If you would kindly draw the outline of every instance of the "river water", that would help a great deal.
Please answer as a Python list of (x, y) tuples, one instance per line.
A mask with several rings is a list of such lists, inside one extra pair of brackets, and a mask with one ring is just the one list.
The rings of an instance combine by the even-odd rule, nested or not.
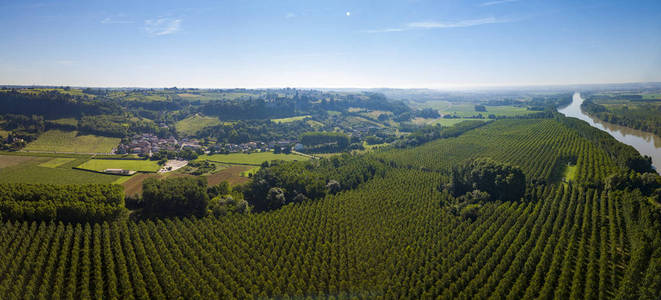
[(607, 132), (620, 142), (633, 146), (640, 153), (651, 157), (653, 165), (657, 171), (661, 170), (661, 138), (651, 133), (646, 132), (626, 127), (605, 122), (585, 114), (581, 109), (581, 105), (584, 100), (578, 92), (573, 94), (573, 100), (571, 104), (563, 108), (558, 109), (558, 111), (568, 117), (574, 117), (585, 121), (594, 127)]

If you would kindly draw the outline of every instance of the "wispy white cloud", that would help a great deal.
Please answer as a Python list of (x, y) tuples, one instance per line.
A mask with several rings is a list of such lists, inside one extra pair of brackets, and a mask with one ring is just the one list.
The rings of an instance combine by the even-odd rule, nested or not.
[(165, 17), (161, 17), (161, 18), (145, 20), (145, 26), (144, 28), (147, 33), (158, 36), (172, 34), (180, 31), (181, 27), (182, 19), (169, 18)]
[(107, 17), (100, 21), (102, 22), (99, 23), (106, 24), (130, 24), (135, 22), (130, 20), (125, 20), (113, 17)]
[(482, 7), (497, 5), (501, 4), (514, 2), (518, 2), (520, 0), (496, 0), (492, 1), (484, 2), (478, 5)]
[(437, 22), (433, 21), (413, 22), (409, 23), (402, 27), (381, 29), (373, 30), (367, 30), (366, 33), (376, 33), (399, 32), (412, 30), (435, 29), (458, 28), (465, 27), (469, 27), (489, 24), (504, 23), (512, 22), (512, 19), (499, 19), (492, 17), (487, 17), (489, 18), (474, 19), (457, 21), (453, 22)]

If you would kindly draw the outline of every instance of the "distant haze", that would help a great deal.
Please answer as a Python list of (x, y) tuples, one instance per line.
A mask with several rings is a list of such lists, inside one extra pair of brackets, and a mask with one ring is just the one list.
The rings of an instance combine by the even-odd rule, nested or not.
[(639, 82), (661, 82), (661, 1), (544, 1), (540, 0), (478, 1), (324, 1), (193, 1), (43, 1), (0, 1), (0, 85), (50, 85), (128, 87), (189, 87), (212, 88), (235, 87), (258, 88), (262, 87), (453, 88)]

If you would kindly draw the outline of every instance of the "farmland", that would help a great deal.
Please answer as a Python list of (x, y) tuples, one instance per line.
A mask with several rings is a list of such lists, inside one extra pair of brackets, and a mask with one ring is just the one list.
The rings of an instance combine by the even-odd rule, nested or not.
[(523, 115), (531, 113), (526, 107), (509, 105), (489, 106), (485, 106), (486, 112), (475, 111), (475, 104), (467, 103), (455, 103), (443, 101), (430, 101), (422, 104), (421, 107), (427, 107), (437, 109), (440, 113), (444, 115), (446, 114), (455, 115), (459, 117), (470, 117), (476, 115), (481, 114), (485, 117), (490, 114), (494, 114), (496, 116), (512, 116)]
[[(569, 126), (571, 120), (499, 120), (455, 138), (440, 139), (415, 148), (378, 152), (352, 158), (337, 167), (322, 161), (328, 167), (351, 175), (382, 161), (387, 171), (343, 192), (318, 199), (285, 205), (274, 211), (246, 216), (159, 219), (98, 224), (73, 224), (63, 225), (10, 222), (3, 229), (28, 242), (24, 249), (8, 241), (6, 249), (8, 280), (4, 281), (0, 290), (2, 298), (13, 298), (28, 291), (45, 295), (59, 295), (75, 298), (97, 297), (190, 298), (265, 298), (285, 295), (327, 295), (419, 299), (428, 297), (482, 299), (491, 297), (516, 299), (559, 298), (593, 299), (655, 297), (654, 279), (660, 266), (652, 249), (661, 237), (646, 225), (654, 221), (653, 207), (637, 192), (592, 187), (593, 179), (601, 180), (618, 166), (608, 147), (601, 148)], [(480, 204), (471, 218), (453, 213), (449, 206), (458, 199), (437, 187), (449, 180), (447, 170), (474, 156), (486, 156), (521, 166), (529, 178), (524, 196), (516, 201), (491, 201)], [(565, 156), (578, 157), (573, 182), (564, 184), (544, 182)], [(307, 179), (319, 170), (293, 165), (289, 175)], [(140, 180), (155, 175), (141, 174), (124, 183), (128, 190), (138, 192)], [(11, 263), (44, 257), (45, 264)], [(285, 277), (283, 269), (291, 270)]]
[(248, 154), (246, 153), (217, 154), (209, 155), (203, 155), (198, 158), (200, 160), (206, 160), (225, 163), (232, 164), (239, 164), (258, 165), (265, 161), (280, 160), (291, 161), (296, 160), (300, 161), (310, 159), (307, 157), (295, 154), (275, 154), (272, 152), (257, 152)]
[(55, 168), (71, 162), (75, 160), (75, 158), (53, 158), (51, 159), (38, 165), (38, 166), (42, 167)]
[(305, 115), (303, 116), (299, 116), (284, 118), (275, 119), (271, 119), (272, 122), (277, 123), (286, 123), (303, 120), (310, 117), (309, 115)]
[(210, 117), (198, 115), (197, 114), (177, 122), (175, 126), (178, 132), (188, 136), (194, 135), (200, 130), (204, 128), (204, 127), (213, 126), (221, 124), (220, 120), (215, 117)]
[[(173, 136), (177, 139), (206, 127), (195, 139), (202, 140), (198, 148), (215, 152), (251, 151), (210, 146), (234, 143), (291, 145), (312, 136), (339, 136), (355, 147), (337, 153), (317, 155), (328, 159), (311, 159), (307, 155), (263, 152), (203, 155), (189, 150), (158, 151), (156, 159), (188, 158), (189, 166), (166, 173), (139, 173), (129, 177), (97, 173), (107, 168), (153, 172), (159, 168), (155, 160), (120, 160), (131, 156), (22, 152), (4, 152), (0, 157), (0, 183), (110, 184), (106, 186), (36, 187), (35, 191), (60, 191), (37, 201), (26, 185), (11, 186), (14, 195), (0, 199), (3, 221), (0, 232), (1, 299), (29, 298), (188, 299), (314, 298), (453, 299), (567, 299), (656, 298), (661, 261), (657, 190), (661, 181), (637, 152), (586, 124), (554, 113), (454, 124), (467, 119), (413, 119), (428, 114), (398, 106), (388, 109), (353, 107), (370, 97), (367, 93), (355, 97), (350, 109), (336, 103), (324, 103), (337, 109), (331, 116), (319, 111), (292, 112), (277, 106), (288, 101), (281, 93), (272, 93), (270, 101), (222, 102), (205, 107), (175, 103), (161, 104), (158, 99), (192, 98), (207, 91), (169, 90), (108, 91), (133, 95), (142, 107), (140, 113), (155, 118), (110, 116), (79, 118), (98, 128), (134, 119), (134, 131), (115, 131), (162, 139)], [(39, 134), (40, 119), (9, 117), (7, 123), (20, 121), (23, 130)], [(103, 203), (87, 205), (85, 199), (101, 199), (106, 190), (135, 197), (113, 197), (114, 208)], [(523, 107), (485, 107), (503, 116), (516, 116)], [(471, 104), (448, 103), (448, 110), (471, 115)], [(267, 120), (309, 113), (310, 119), (274, 123)], [(231, 113), (244, 114), (233, 123), (208, 129)], [(183, 109), (164, 113), (147, 108), (182, 104)], [(177, 209), (196, 198), (194, 215)], [(381, 113), (389, 114), (389, 122), (377, 120)], [(79, 200), (67, 203), (74, 192)], [(175, 131), (174, 120), (183, 120)]]
[(89, 159), (87, 158), (57, 158), (42, 156), (28, 156), (6, 155), (0, 155), (0, 183), (30, 183), (53, 184), (72, 184), (95, 183), (111, 183), (121, 176), (94, 173), (80, 170), (71, 169)]
[[(254, 169), (254, 167), (243, 165), (233, 165), (217, 170), (211, 174), (205, 175), (209, 186), (216, 185), (224, 181), (226, 181), (232, 185), (243, 184), (251, 180), (243, 174)], [(123, 186), (127, 195), (138, 195), (142, 193), (142, 184), (145, 179), (150, 178), (168, 178), (184, 176), (192, 176), (179, 173), (176, 170), (175, 172), (160, 174), (138, 174), (131, 176), (120, 176), (124, 178), (114, 182)]]
[(23, 149), (26, 151), (49, 152), (80, 153), (110, 153), (120, 142), (120, 138), (114, 138), (91, 135), (79, 135), (77, 131), (49, 130), (40, 135), (37, 140), (30, 143)]
[(443, 126), (453, 126), (458, 123), (468, 120), (475, 120), (486, 121), (486, 119), (476, 119), (458, 118), (454, 118), (448, 119), (440, 118), (438, 119), (432, 120), (426, 123), (426, 124), (433, 125), (439, 124)]
[(48, 120), (51, 122), (57, 124), (64, 125), (77, 126), (78, 122), (79, 121), (74, 118), (60, 118), (62, 119)]
[(102, 172), (103, 170), (108, 169), (120, 169), (137, 171), (152, 172), (157, 172), (160, 168), (156, 161), (148, 160), (131, 160), (109, 159), (91, 159), (82, 164), (77, 166), (78, 168)]

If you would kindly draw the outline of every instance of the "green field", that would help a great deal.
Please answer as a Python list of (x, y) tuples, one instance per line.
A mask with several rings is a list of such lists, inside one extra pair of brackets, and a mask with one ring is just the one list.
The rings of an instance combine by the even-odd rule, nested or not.
[(661, 94), (644, 94), (643, 97), (643, 99), (661, 99)]
[(271, 119), (272, 122), (277, 123), (286, 123), (303, 120), (310, 117), (310, 115), (305, 115), (303, 116), (299, 116), (284, 118), (275, 119)]
[(8, 131), (7, 131), (0, 129), (0, 138), (7, 138), (7, 136), (8, 136), (10, 132)]
[(77, 126), (78, 124), (78, 120), (74, 118), (60, 118), (62, 119), (48, 120), (51, 122), (56, 124), (65, 125)]
[(175, 125), (177, 132), (187, 135), (195, 135), (199, 131), (204, 128), (209, 126), (213, 126), (221, 124), (220, 120), (216, 117), (212, 117), (202, 116), (197, 114), (177, 122)]
[(241, 172), (240, 175), (244, 177), (252, 177), (255, 173), (261, 169), (261, 167), (254, 167), (246, 171)]
[(577, 176), (577, 169), (576, 165), (567, 165), (563, 173), (563, 178), (567, 181), (575, 181)]
[(488, 119), (476, 119), (460, 118), (446, 119), (441, 118), (430, 121), (426, 124), (433, 125), (439, 124), (443, 126), (450, 127), (455, 125), (458, 123), (469, 120), (486, 121), (488, 121)]
[(119, 144), (120, 140), (119, 138), (114, 138), (91, 135), (78, 135), (78, 131), (49, 130), (40, 135), (37, 140), (28, 144), (23, 150), (27, 151), (50, 152), (85, 153), (109, 153)]
[(91, 159), (82, 164), (77, 166), (78, 168), (97, 171), (103, 171), (106, 169), (121, 169), (137, 171), (156, 172), (161, 168), (156, 161), (146, 160), (128, 160), (106, 159)]
[(324, 124), (320, 122), (312, 120), (307, 120), (306, 123), (316, 129), (321, 128), (325, 125)]
[(226, 163), (231, 164), (245, 164), (258, 165), (265, 161), (279, 160), (292, 161), (296, 160), (300, 161), (304, 160), (308, 160), (309, 158), (304, 156), (293, 154), (275, 154), (271, 152), (258, 152), (249, 154), (243, 153), (219, 154), (207, 155), (203, 155), (198, 158), (200, 160), (207, 160)]
[(89, 158), (57, 158), (40, 156), (0, 155), (0, 183), (26, 183), (49, 184), (74, 184), (97, 183), (111, 183), (122, 176), (102, 174), (73, 169), (71, 168), (84, 162)]
[(75, 160), (75, 158), (53, 158), (43, 163), (42, 163), (38, 165), (42, 167), (54, 168), (58, 167), (67, 163), (71, 162)]
[(531, 113), (528, 109), (524, 107), (506, 106), (486, 106), (486, 112), (481, 112), (475, 111), (475, 104), (452, 104), (452, 105), (439, 112), (442, 114), (449, 114), (456, 115), (462, 117), (469, 117), (475, 115), (481, 114), (486, 118), (489, 114), (493, 114), (497, 116), (510, 116), (523, 115)]

